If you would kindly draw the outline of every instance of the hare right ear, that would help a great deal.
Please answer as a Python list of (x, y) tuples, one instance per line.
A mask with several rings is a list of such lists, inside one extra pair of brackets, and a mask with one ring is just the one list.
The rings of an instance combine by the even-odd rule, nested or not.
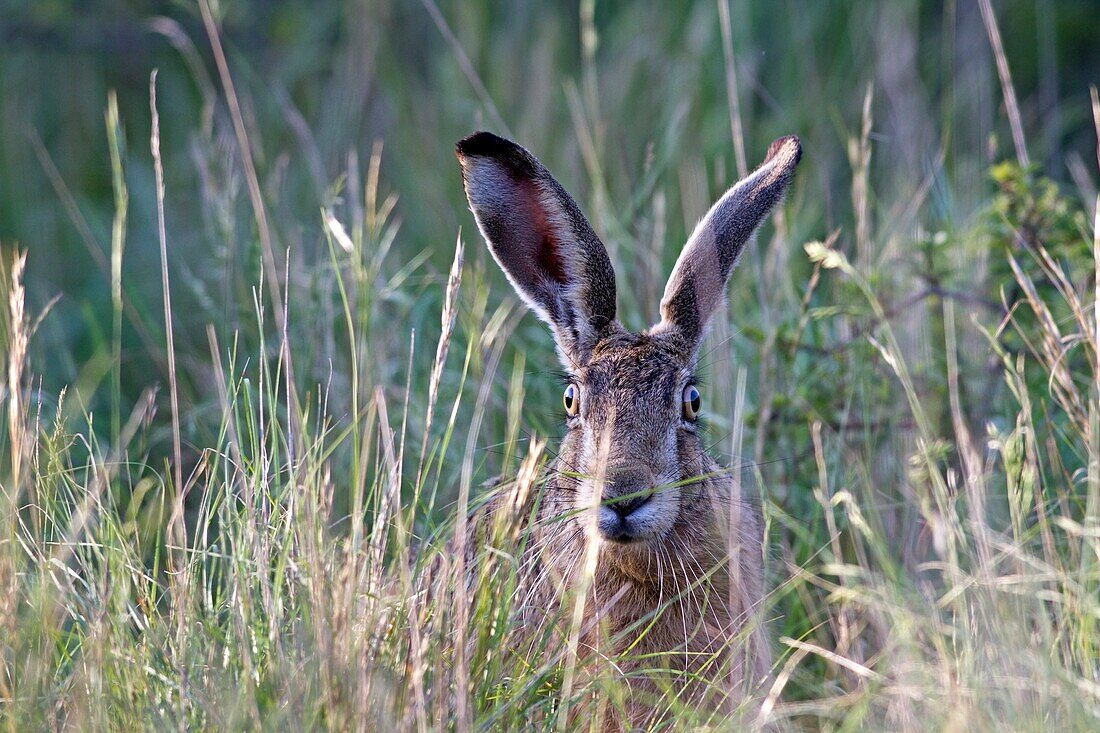
[(462, 170), (466, 194), (480, 230), (496, 260), (519, 295), (552, 328), (564, 366), (573, 370), (586, 362), (596, 344), (615, 320), (615, 277), (607, 251), (571, 197), (531, 153), (514, 143), (487, 132), (477, 132), (457, 143), (456, 152)]
[(727, 283), (747, 241), (772, 208), (781, 200), (791, 181), (802, 152), (800, 141), (793, 135), (773, 141), (761, 166), (726, 192), (699, 223), (681, 253), (667, 284), (660, 306), (662, 320), (651, 332), (677, 332), (688, 350), (694, 352), (703, 338), (709, 319), (724, 300)]

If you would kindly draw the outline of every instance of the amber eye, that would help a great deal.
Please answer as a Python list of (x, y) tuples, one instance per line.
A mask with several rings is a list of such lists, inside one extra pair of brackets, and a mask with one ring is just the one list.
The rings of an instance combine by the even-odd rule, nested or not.
[(686, 420), (693, 421), (697, 418), (701, 409), (701, 396), (695, 385), (688, 384), (684, 389), (682, 394), (683, 408), (683, 416)]
[(576, 416), (579, 412), (579, 388), (573, 384), (569, 384), (564, 391), (563, 399), (563, 403), (566, 411), (569, 416)]

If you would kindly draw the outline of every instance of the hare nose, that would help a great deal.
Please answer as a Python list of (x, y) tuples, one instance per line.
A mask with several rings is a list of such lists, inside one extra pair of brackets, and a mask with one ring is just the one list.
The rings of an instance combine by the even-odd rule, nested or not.
[(634, 496), (628, 499), (611, 499), (607, 505), (623, 520), (636, 510), (647, 503), (652, 499), (652, 494), (645, 494), (640, 496)]
[(608, 471), (608, 478), (604, 488), (602, 499), (606, 506), (611, 509), (621, 518), (625, 518), (651, 500), (653, 495), (651, 490), (653, 485), (652, 477), (644, 468), (630, 466), (613, 468)]

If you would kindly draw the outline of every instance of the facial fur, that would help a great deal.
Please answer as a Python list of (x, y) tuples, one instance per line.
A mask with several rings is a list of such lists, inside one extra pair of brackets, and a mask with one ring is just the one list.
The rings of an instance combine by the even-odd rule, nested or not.
[(559, 507), (567, 518), (582, 527), (590, 539), (601, 543), (601, 556), (640, 581), (657, 568), (653, 556), (667, 550), (665, 546), (687, 544), (675, 551), (693, 553), (690, 544), (709, 528), (696, 526), (710, 512), (700, 512), (696, 505), (706, 500), (707, 481), (715, 467), (703, 454), (696, 421), (685, 415), (683, 391), (695, 382), (693, 353), (685, 353), (680, 342), (667, 334), (635, 334), (616, 329), (597, 344), (590, 359), (569, 376), (580, 404), (576, 415), (567, 417), (568, 430), (560, 454), (572, 458), (571, 465), (563, 465), (559, 486), (564, 489)]

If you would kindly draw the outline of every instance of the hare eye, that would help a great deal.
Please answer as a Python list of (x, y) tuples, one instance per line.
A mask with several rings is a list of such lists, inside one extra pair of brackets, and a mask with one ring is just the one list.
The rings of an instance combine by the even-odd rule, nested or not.
[(688, 384), (684, 389), (682, 394), (683, 408), (683, 416), (686, 420), (693, 421), (697, 418), (701, 409), (701, 396), (695, 385)]
[(577, 415), (579, 411), (579, 390), (577, 386), (573, 384), (569, 384), (566, 388), (563, 397), (563, 404), (568, 415), (573, 416)]

